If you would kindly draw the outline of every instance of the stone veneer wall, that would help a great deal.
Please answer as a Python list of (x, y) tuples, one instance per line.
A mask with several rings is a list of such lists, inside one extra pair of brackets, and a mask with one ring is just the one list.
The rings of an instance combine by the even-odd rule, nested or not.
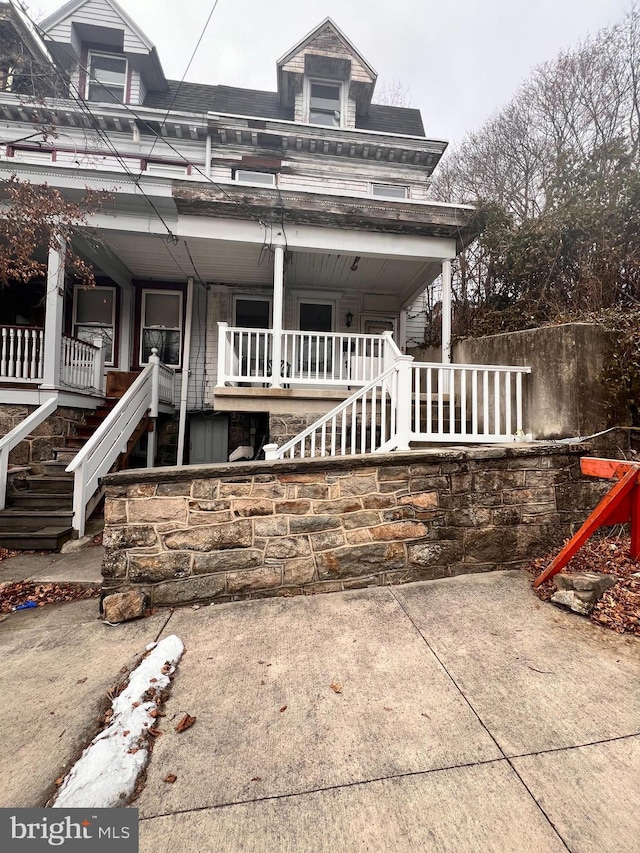
[(153, 604), (164, 605), (205, 600), (226, 601), (257, 596), (323, 592), (444, 577), (463, 573), (513, 568), (555, 547), (580, 524), (602, 494), (602, 483), (580, 480), (579, 456), (589, 450), (585, 445), (521, 446), (517, 445), (322, 459), (259, 462), (123, 472), (106, 477), (104, 592), (134, 588), (143, 590)]
[[(63, 446), (65, 437), (75, 435), (79, 424), (84, 424), (87, 410), (83, 409), (61, 407), (41, 424), (33, 430), (31, 434), (11, 451), (9, 458), (10, 465), (19, 466), (31, 466), (33, 473), (42, 473), (41, 462), (53, 459), (53, 449)], [(5, 435), (20, 423), (38, 407), (31, 405), (20, 405), (0, 404), (0, 437)]]

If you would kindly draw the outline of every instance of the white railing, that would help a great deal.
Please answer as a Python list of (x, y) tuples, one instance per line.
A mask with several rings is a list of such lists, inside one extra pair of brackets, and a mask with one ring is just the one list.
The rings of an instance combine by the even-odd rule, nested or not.
[(290, 457), (308, 458), (363, 453), (373, 453), (387, 448), (390, 438), (397, 433), (398, 368), (393, 365), (298, 435), (279, 448), (275, 445), (268, 445), (264, 447), (266, 460)]
[(74, 473), (73, 526), (79, 537), (84, 535), (87, 506), (99, 487), (100, 478), (108, 473), (121, 453), (126, 451), (128, 442), (148, 410), (151, 417), (157, 418), (159, 401), (173, 402), (173, 388), (165, 371), (169, 372), (173, 382), (173, 372), (161, 364), (154, 348), (149, 363), (84, 446), (67, 467), (65, 471)]
[(14, 326), (1, 326), (0, 331), (0, 382), (14, 381), (18, 380), (22, 382), (41, 382), (43, 375), (44, 331), (37, 328)]
[(52, 398), (40, 406), (9, 432), (0, 439), (0, 510), (4, 509), (6, 504), (6, 495), (8, 475), (8, 465), (10, 452), (18, 443), (24, 439), (51, 414), (57, 409), (57, 400)]
[[(297, 385), (331, 387), (362, 386), (379, 375), (389, 363), (389, 354), (400, 354), (392, 339), (390, 332), (382, 335), (373, 335), (283, 330), (281, 337), (279, 382), (286, 387)], [(272, 358), (273, 346), (273, 330), (230, 327), (225, 323), (218, 323), (218, 386), (257, 383), (268, 387), (272, 382), (274, 374)]]
[(97, 337), (92, 344), (63, 334), (61, 344), (61, 354), (60, 381), (63, 386), (76, 389), (91, 389), (102, 391), (103, 387), (104, 352), (101, 338)]
[(531, 439), (531, 435), (525, 435), (523, 424), (523, 377), (531, 372), (531, 368), (521, 366), (452, 364), (447, 365), (414, 362), (412, 366), (411, 393), (411, 441), (417, 442), (444, 441), (489, 443)]
[(531, 372), (531, 368), (487, 365), (448, 365), (414, 362), (411, 356), (397, 355), (393, 363), (377, 377), (281, 447), (265, 445), (265, 459), (325, 456), (407, 450), (412, 443), (488, 443), (531, 440), (532, 436), (523, 431), (523, 377)]

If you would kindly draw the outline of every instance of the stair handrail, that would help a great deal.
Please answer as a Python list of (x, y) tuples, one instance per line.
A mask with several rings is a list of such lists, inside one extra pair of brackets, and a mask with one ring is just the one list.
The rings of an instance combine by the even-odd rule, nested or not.
[(0, 511), (6, 507), (6, 497), (8, 478), (8, 465), (10, 451), (21, 441), (25, 438), (51, 414), (56, 410), (58, 402), (56, 397), (52, 397), (43, 403), (15, 427), (0, 439)]
[(150, 356), (148, 364), (87, 442), (66, 468), (67, 472), (74, 473), (73, 508), (73, 518), (72, 525), (78, 536), (84, 535), (86, 506), (98, 488), (100, 479), (108, 473), (116, 460), (126, 449), (129, 439), (148, 409), (151, 417), (158, 417), (160, 360), (155, 353)]
[[(400, 373), (404, 364), (409, 365), (414, 359), (410, 356), (405, 356), (400, 353), (396, 360), (380, 374), (363, 386), (293, 438), (280, 447), (274, 444), (264, 445), (265, 460), (274, 460), (281, 459), (298, 444), (303, 444), (308, 437), (349, 407), (365, 396), (374, 388), (389, 379), (395, 373)], [(395, 436), (390, 436), (384, 444), (384, 450), (397, 449), (398, 429)]]

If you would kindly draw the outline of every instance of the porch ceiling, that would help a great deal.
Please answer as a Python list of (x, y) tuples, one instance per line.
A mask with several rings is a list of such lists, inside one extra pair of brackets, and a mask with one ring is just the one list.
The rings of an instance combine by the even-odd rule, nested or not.
[[(162, 281), (180, 281), (191, 275), (199, 277), (205, 282), (254, 285), (270, 285), (273, 279), (272, 254), (257, 244), (201, 239), (197, 238), (179, 239), (175, 245), (165, 237), (148, 234), (135, 234), (112, 231), (101, 231), (101, 236), (111, 251), (131, 273), (132, 278)], [(407, 291), (429, 281), (433, 276), (428, 277), (425, 262), (379, 257), (357, 257), (353, 255), (317, 253), (294, 251), (288, 255), (286, 278), (288, 288), (320, 288), (332, 290), (401, 295)]]

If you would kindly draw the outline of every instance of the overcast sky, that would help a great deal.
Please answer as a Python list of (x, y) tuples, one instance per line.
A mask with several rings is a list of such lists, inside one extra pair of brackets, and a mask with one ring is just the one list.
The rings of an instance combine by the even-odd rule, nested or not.
[[(477, 127), (507, 100), (534, 67), (624, 16), (632, 0), (440, 0), (305, 0), (220, 0), (186, 79), (193, 82), (234, 85), (269, 90), (276, 90), (275, 61), (327, 16), (331, 16), (379, 74), (378, 81), (399, 81), (410, 90), (413, 105), (421, 109), (427, 136), (454, 141)], [(120, 4), (156, 45), (167, 78), (180, 79), (214, 2), (209, 0), (120, 0)], [(32, 16), (39, 19), (63, 5), (55, 0), (34, 0), (28, 5)]]

